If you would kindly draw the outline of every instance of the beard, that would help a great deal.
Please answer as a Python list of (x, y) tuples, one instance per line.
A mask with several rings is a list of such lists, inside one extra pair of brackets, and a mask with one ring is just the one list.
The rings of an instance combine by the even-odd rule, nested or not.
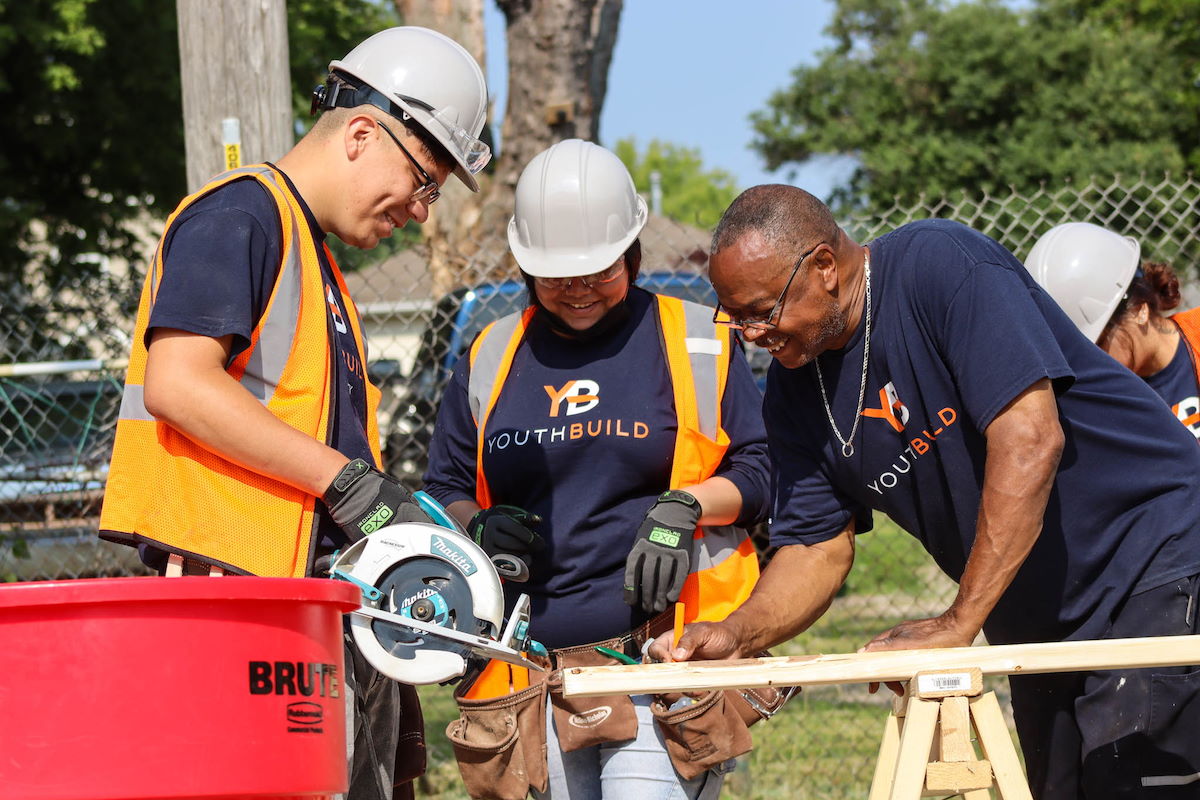
[(771, 354), (784, 366), (792, 369), (804, 366), (812, 361), (823, 352), (831, 348), (831, 342), (837, 341), (845, 335), (848, 325), (847, 312), (841, 308), (835, 298), (830, 297), (811, 335), (799, 334), (790, 334), (787, 341), (779, 354)]

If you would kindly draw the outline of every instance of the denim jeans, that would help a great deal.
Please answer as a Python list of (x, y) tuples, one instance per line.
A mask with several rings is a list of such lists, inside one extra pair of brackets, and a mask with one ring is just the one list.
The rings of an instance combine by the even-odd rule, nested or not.
[(565, 753), (559, 749), (553, 718), (551, 704), (547, 703), (547, 753), (549, 780), (546, 793), (534, 792), (536, 800), (717, 800), (726, 774), (735, 767), (732, 759), (720, 768), (711, 770), (690, 781), (683, 780), (675, 771), (669, 759), (661, 733), (650, 711), (650, 695), (632, 696), (638, 721), (638, 731), (635, 739), (605, 744)]

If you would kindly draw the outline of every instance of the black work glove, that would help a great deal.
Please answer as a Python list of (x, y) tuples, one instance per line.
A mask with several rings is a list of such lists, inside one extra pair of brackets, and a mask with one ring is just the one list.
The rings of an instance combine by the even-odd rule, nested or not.
[(635, 543), (626, 561), (624, 585), (624, 602), (631, 606), (640, 606), (647, 614), (656, 614), (663, 611), (678, 599), (689, 572), (692, 546), (695, 530), (702, 515), (702, 508), (694, 496), (684, 491), (670, 490), (661, 495), (648, 512), (638, 531)]
[(394, 478), (374, 468), (361, 459), (354, 459), (345, 466), (326, 490), (323, 498), (333, 520), (353, 542), (388, 525), (404, 522), (434, 522), (421, 509), (409, 491)]
[(528, 567), (533, 555), (545, 549), (545, 540), (529, 527), (541, 523), (541, 517), (511, 505), (496, 505), (476, 512), (467, 525), (467, 532), (489, 557), (504, 554), (518, 556)]

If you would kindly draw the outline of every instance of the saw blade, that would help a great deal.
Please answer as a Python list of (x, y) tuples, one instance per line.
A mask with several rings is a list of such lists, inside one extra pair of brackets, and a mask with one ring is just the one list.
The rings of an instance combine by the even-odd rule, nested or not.
[[(484, 626), (474, 615), (470, 586), (460, 572), (442, 559), (431, 557), (419, 557), (399, 562), (382, 575), (376, 586), (384, 594), (378, 607), (396, 615), (443, 628), (478, 635)], [(417, 657), (421, 649), (445, 650), (466, 658), (470, 648), (443, 638), (425, 636), (413, 628), (402, 627), (378, 619), (372, 623), (372, 631), (382, 647), (394, 657), (404, 659)]]
[[(483, 658), (494, 659), (542, 672), (546, 671), (546, 666), (527, 657), (522, 653), (508, 646), (484, 637), (472, 635), (422, 622), (409, 618), (364, 606), (351, 613), (381, 621), (392, 621), (397, 626), (411, 627), (418, 631), (428, 631), (427, 642), (436, 639), (444, 639), (465, 644), (467, 648)], [(548, 663), (548, 659), (542, 659)]]

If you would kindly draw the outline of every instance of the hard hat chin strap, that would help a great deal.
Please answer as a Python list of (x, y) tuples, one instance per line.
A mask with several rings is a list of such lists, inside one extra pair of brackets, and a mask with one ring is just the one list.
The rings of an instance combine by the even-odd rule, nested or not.
[[(325, 83), (314, 88), (312, 95), (310, 114), (339, 107), (352, 108), (367, 104), (375, 106), (404, 122), (408, 122), (412, 117), (403, 108), (393, 102), (386, 96), (369, 85), (355, 85), (339, 74), (330, 73)], [(417, 99), (405, 97), (406, 101), (411, 102), (420, 107), (429, 107)]]

